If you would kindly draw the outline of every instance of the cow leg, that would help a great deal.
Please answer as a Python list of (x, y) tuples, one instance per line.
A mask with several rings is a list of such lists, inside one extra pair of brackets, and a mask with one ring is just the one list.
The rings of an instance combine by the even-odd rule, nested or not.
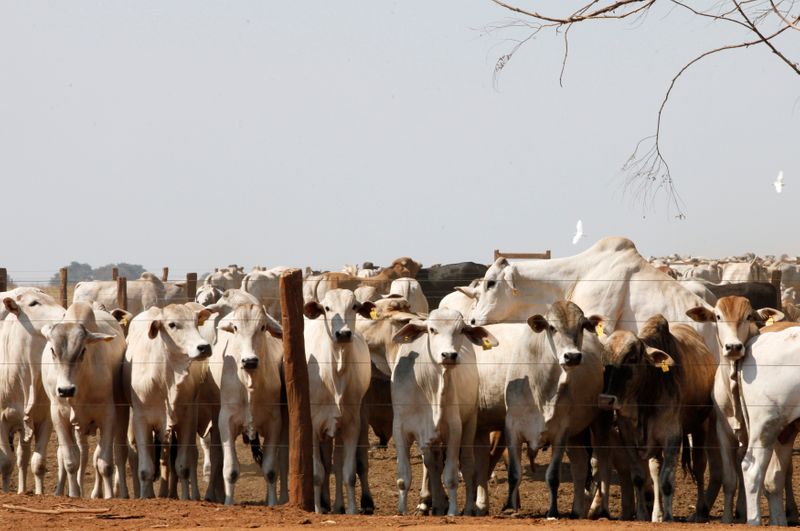
[(425, 463), (424, 452), (421, 452), (423, 459), (422, 474), (419, 498), (419, 503), (417, 507), (417, 512), (423, 515), (428, 515), (433, 507), (431, 488), (429, 478), (429, 470)]
[(789, 464), (786, 471), (785, 478), (785, 512), (787, 519), (787, 525), (797, 525), (800, 520), (800, 514), (798, 513), (798, 509), (793, 490), (793, 469), (791, 463), (791, 458), (790, 456)]
[(570, 466), (573, 483), (573, 503), (570, 518), (586, 518), (586, 504), (585, 489), (587, 478), (589, 471), (589, 456), (585, 446), (579, 443), (583, 442), (579, 438), (576, 445), (571, 445), (567, 447), (567, 452), (570, 462)]
[[(155, 476), (155, 464), (154, 459), (160, 461), (159, 452), (154, 447), (154, 440), (152, 432), (142, 421), (137, 421), (137, 416), (134, 411), (133, 420), (135, 434), (136, 450), (134, 458), (138, 463), (139, 498), (155, 498), (154, 486)], [(134, 461), (132, 458), (132, 466)]]
[(96, 477), (94, 490), (91, 497), (98, 497), (101, 493), (97, 492), (99, 485), (98, 479), (102, 480), (104, 498), (108, 499), (113, 497), (113, 477), (114, 473), (113, 466), (113, 453), (115, 413), (115, 408), (111, 404), (107, 409), (105, 418), (102, 426), (100, 426), (100, 437), (97, 446), (96, 454), (95, 473)]
[(18, 479), (18, 494), (24, 494), (27, 490), (28, 470), (28, 466), (30, 462), (31, 448), (30, 439), (26, 439), (21, 433), (17, 443), (17, 457)]
[(277, 489), (277, 479), (278, 475), (277, 468), (277, 457), (280, 431), (273, 428), (262, 427), (262, 432), (265, 436), (264, 443), (262, 449), (262, 469), (267, 485), (267, 491), (266, 502), (268, 506), (275, 506), (278, 504)]
[(322, 509), (324, 513), (331, 513), (330, 492), (330, 476), (333, 458), (334, 442), (333, 438), (325, 436), (320, 442), (320, 453), (321, 461), (323, 466), (322, 470), (323, 478), (321, 486), (321, 497)]
[(660, 480), (662, 467), (663, 455), (657, 455), (659, 456), (650, 458), (648, 462), (650, 475), (653, 485), (653, 506), (651, 516), (651, 522), (659, 522), (663, 521), (663, 509), (661, 493), (661, 484)]
[(343, 469), (343, 457), (344, 449), (341, 439), (334, 439), (333, 460), (334, 482), (334, 497), (333, 514), (345, 514), (345, 509), (343, 479), (342, 471)]
[(58, 441), (58, 458), (61, 462), (60, 468), (63, 466), (67, 480), (68, 488), (67, 492), (70, 497), (80, 497), (81, 492), (78, 475), (79, 471), (80, 451), (76, 439), (76, 432), (70, 424), (68, 418), (63, 418), (58, 411), (58, 408), (54, 406), (50, 411), (56, 415), (57, 420), (54, 425)]
[[(344, 425), (341, 430), (341, 436), (343, 459), (341, 470), (342, 477), (346, 491), (347, 499), (347, 514), (357, 514), (355, 492), (356, 464), (356, 456), (362, 424), (359, 416), (351, 422)], [(340, 496), (337, 492), (337, 501)]]
[[(75, 434), (78, 442), (79, 454), (78, 482), (80, 487), (81, 496), (87, 492), (85, 485), (88, 467), (89, 453), (90, 455), (89, 448), (88, 435), (81, 433), (77, 427), (75, 429)], [(92, 464), (95, 465), (96, 461), (96, 452), (93, 456)]]
[(508, 460), (508, 494), (506, 503), (503, 510), (509, 510), (518, 511), (520, 507), (518, 492), (522, 474), (521, 453), (521, 440), (517, 437), (507, 433), (507, 438), (508, 444), (507, 448)]
[[(444, 487), (446, 488), (448, 496), (448, 503), (447, 516), (454, 516), (458, 514), (458, 504), (457, 493), (459, 481), (458, 473), (459, 471), (459, 452), (462, 441), (461, 427), (456, 425), (451, 425), (447, 444), (444, 450), (444, 467), (443, 471)], [(464, 481), (474, 483), (472, 478), (468, 478), (468, 473), (463, 471)], [(473, 474), (473, 463), (469, 464), (469, 475)], [(469, 498), (467, 503), (470, 504)]]
[(47, 414), (42, 421), (35, 424), (35, 443), (31, 461), (31, 465), (34, 476), (34, 493), (38, 495), (42, 495), (44, 491), (44, 479), (46, 472), (46, 464), (47, 448), (52, 431), (52, 422), (49, 414)]
[(784, 498), (785, 480), (791, 464), (792, 441), (787, 444), (776, 443), (775, 448), (765, 475), (764, 484), (764, 489), (768, 502), (770, 518), (769, 519), (769, 525), (787, 526), (788, 524), (784, 507)]
[(370, 490), (368, 477), (369, 473), (369, 462), (368, 458), (369, 440), (369, 408), (366, 403), (362, 403), (361, 424), (359, 435), (356, 459), (356, 469), (361, 487), (361, 493), (360, 508), (362, 513), (370, 515), (374, 513), (374, 501)]
[(218, 415), (214, 417), (210, 433), (210, 456), (211, 472), (204, 500), (219, 503), (224, 501), (225, 497), (223, 473), (224, 461), (224, 454), (222, 446), (218, 419)]
[(595, 484), (595, 495), (587, 515), (591, 518), (609, 518), (609, 491), (610, 487), (609, 478), (609, 471), (610, 451), (609, 447), (610, 433), (610, 428), (613, 418), (610, 414), (602, 413), (592, 424), (590, 428), (591, 443), (593, 450), (591, 461), (591, 468), (592, 480)]
[(558, 518), (558, 491), (560, 484), (560, 471), (564, 450), (563, 444), (554, 444), (552, 447), (552, 457), (547, 469), (545, 478), (549, 491), (549, 507), (547, 513), (547, 518)]
[(692, 432), (692, 445), (691, 449), (692, 463), (697, 489), (696, 507), (695, 514), (689, 517), (689, 521), (698, 522), (704, 522), (708, 520), (709, 512), (709, 508), (706, 503), (707, 497), (704, 487), (706, 467), (707, 469), (706, 451), (707, 443), (705, 430), (702, 428)]
[(54, 494), (57, 496), (63, 496), (67, 481), (67, 476), (65, 468), (63, 455), (60, 443), (58, 443), (56, 451), (57, 473), (56, 485)]
[(475, 472), (477, 489), (476, 493), (475, 514), (479, 516), (487, 515), (489, 511), (489, 501), (488, 486), (490, 473), (490, 458), (491, 448), (489, 447), (490, 439), (488, 431), (480, 431), (476, 433), (474, 454), (475, 464)]
[(407, 514), (407, 500), (412, 478), (412, 471), (410, 461), (410, 442), (409, 438), (405, 437), (398, 425), (394, 424), (393, 437), (396, 445), (397, 465), (397, 474), (398, 478), (396, 483), (398, 490), (398, 514), (403, 515)]
[(200, 437), (200, 445), (203, 455), (203, 476), (206, 481), (210, 483), (211, 469), (211, 456), (210, 458), (211, 450), (211, 436), (210, 431), (204, 435)]
[(238, 480), (240, 468), (235, 446), (235, 439), (238, 433), (239, 427), (233, 423), (231, 412), (224, 407), (220, 411), (219, 433), (223, 452), (223, 472), (225, 495), (225, 505), (230, 505), (234, 504), (235, 485)]
[(128, 452), (127, 430), (129, 419), (129, 407), (125, 405), (118, 405), (115, 409), (116, 420), (112, 426), (113, 432), (113, 460), (115, 472), (115, 480), (116, 496), (123, 499), (129, 498), (126, 475), (126, 469), (129, 451)]
[(322, 500), (322, 485), (325, 478), (325, 472), (321, 454), (321, 447), (319, 439), (315, 436), (313, 440), (313, 475), (314, 493), (315, 511), (318, 515), (323, 513)]
[(768, 425), (770, 411), (763, 411), (763, 418), (751, 419), (748, 446), (742, 464), (747, 513), (747, 523), (751, 525), (761, 525), (760, 497), (767, 468), (773, 453), (773, 449), (778, 435), (776, 428)]
[[(722, 523), (728, 524), (734, 522), (734, 500), (737, 490), (737, 486), (741, 485), (739, 478), (741, 474), (741, 469), (737, 453), (738, 443), (733, 436), (726, 419), (717, 417), (716, 430), (723, 472), (722, 476), (723, 506)], [(712, 506), (712, 500), (709, 500), (709, 506)], [(740, 500), (742, 497), (742, 492), (740, 491)]]
[(11, 456), (13, 455), (13, 450), (10, 438), (12, 437), (7, 422), (0, 419), (0, 473), (2, 476), (2, 486), (3, 492), (8, 493), (10, 490), (10, 485), (13, 463)]
[(459, 446), (454, 451), (459, 460), (455, 462), (456, 470), (456, 494), (458, 485), (458, 466), (460, 465), (465, 487), (465, 504), (463, 513), (470, 516), (475, 515), (476, 483), (476, 476), (474, 452), (475, 444), (475, 432), (477, 421), (477, 414), (474, 414), (462, 427), (462, 435)]
[(427, 470), (428, 478), (427, 483), (431, 500), (430, 505), (433, 515), (442, 515), (446, 514), (447, 508), (442, 482), (443, 464), (444, 457), (440, 448), (438, 445), (434, 446), (429, 445), (423, 451), (423, 461)]
[(722, 458), (722, 449), (716, 427), (715, 415), (712, 415), (706, 423), (706, 456), (709, 472), (709, 482), (706, 491), (705, 499), (706, 515), (706, 522), (710, 511), (717, 498), (724, 479), (724, 466)]
[[(658, 479), (663, 510), (663, 521), (673, 521), (673, 501), (675, 486), (675, 476), (678, 463), (678, 458), (681, 446), (681, 437), (678, 435), (667, 440), (664, 450), (664, 458)], [(653, 517), (655, 522), (656, 511), (654, 506)], [(654, 484), (657, 479), (654, 478)]]

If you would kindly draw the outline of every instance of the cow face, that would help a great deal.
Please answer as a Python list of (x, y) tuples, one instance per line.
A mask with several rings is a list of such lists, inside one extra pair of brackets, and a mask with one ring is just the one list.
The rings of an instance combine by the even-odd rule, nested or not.
[(538, 314), (530, 317), (527, 322), (533, 332), (546, 334), (545, 346), (565, 370), (569, 370), (580, 364), (582, 360), (582, 346), (584, 330), (595, 334), (599, 324), (603, 321), (602, 317), (594, 315), (586, 319), (581, 308), (569, 301), (558, 301), (552, 305), (545, 316)]
[(42, 329), (42, 333), (48, 341), (43, 358), (43, 362), (47, 362), (47, 355), (49, 354), (58, 374), (54, 391), (55, 395), (61, 398), (70, 398), (75, 396), (78, 391), (78, 375), (80, 367), (87, 355), (87, 351), (94, 349), (97, 343), (114, 341), (115, 336), (101, 333), (90, 332), (81, 323), (67, 322), (62, 322), (54, 325), (47, 325)]
[(607, 410), (622, 410), (622, 414), (626, 417), (633, 418), (637, 417), (635, 411), (639, 403), (639, 395), (641, 391), (648, 391), (648, 378), (655, 376), (659, 370), (662, 374), (668, 373), (675, 361), (664, 351), (646, 346), (644, 342), (630, 331), (620, 330), (611, 334), (605, 343), (605, 347), (609, 353), (610, 363), (605, 367), (604, 376), (604, 389), (599, 398), (599, 408)]
[(196, 302), (204, 306), (208, 306), (217, 302), (223, 294), (223, 291), (219, 288), (211, 284), (202, 284), (197, 290), (195, 301)]
[(499, 344), (497, 340), (488, 331), (481, 327), (473, 327), (464, 323), (462, 313), (451, 309), (437, 309), (430, 313), (426, 320), (413, 320), (400, 329), (393, 339), (395, 343), (403, 344), (412, 342), (423, 334), (428, 334), (429, 352), (434, 362), (446, 367), (456, 365), (459, 361), (459, 354), (465, 339), (475, 344), (490, 348)]
[(210, 316), (212, 312), (208, 309), (194, 310), (186, 305), (178, 304), (171, 304), (161, 309), (157, 317), (151, 321), (148, 331), (148, 337), (153, 340), (159, 337), (164, 341), (171, 353), (188, 356), (190, 360), (200, 360), (208, 358), (211, 354), (211, 345), (200, 335), (199, 328)]
[(492, 322), (500, 322), (506, 319), (513, 310), (513, 297), (516, 293), (515, 274), (514, 267), (504, 258), (498, 258), (475, 288), (458, 288), (462, 293), (476, 299), (468, 317), (469, 323), (473, 325), (483, 325)]
[(370, 319), (370, 312), (376, 307), (372, 302), (366, 301), (362, 303), (357, 301), (353, 292), (345, 289), (334, 289), (326, 293), (322, 301), (318, 303), (313, 301), (307, 302), (304, 306), (304, 315), (310, 319), (316, 319), (320, 316), (324, 316), (327, 330), (334, 343), (343, 344), (351, 342), (357, 314)]
[(15, 315), (21, 324), (31, 333), (41, 335), (41, 330), (45, 326), (61, 320), (65, 312), (64, 308), (59, 304), (53, 298), (37, 288), (18, 288), (7, 293), (8, 296), (3, 299), (3, 306), (0, 318), (3, 318), (10, 313)]
[(402, 257), (393, 261), (390, 269), (393, 269), (398, 278), (408, 277), (409, 278), (415, 278), (421, 269), (422, 265), (409, 257)]
[(282, 328), (274, 319), (267, 315), (262, 305), (245, 304), (236, 308), (233, 313), (220, 324), (220, 329), (235, 335), (239, 346), (238, 351), (240, 355), (239, 363), (241, 368), (247, 371), (256, 370), (265, 360), (261, 359), (266, 353), (264, 342), (265, 334), (268, 333), (274, 337), (282, 338)]
[(771, 308), (765, 308), (754, 311), (748, 299), (738, 296), (727, 296), (719, 299), (713, 310), (700, 306), (690, 309), (685, 313), (697, 322), (712, 322), (716, 324), (717, 338), (723, 354), (729, 360), (737, 360), (744, 356), (745, 348), (748, 341), (759, 333), (758, 326), (764, 324), (771, 316), (774, 321), (779, 321), (784, 318), (784, 314)]

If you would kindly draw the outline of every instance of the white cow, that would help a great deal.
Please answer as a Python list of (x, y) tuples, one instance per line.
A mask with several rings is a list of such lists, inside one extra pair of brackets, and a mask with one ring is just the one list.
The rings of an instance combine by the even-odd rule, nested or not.
[(281, 327), (267, 315), (261, 305), (246, 304), (238, 307), (220, 322), (218, 340), (214, 346), (211, 361), (211, 373), (220, 390), (219, 431), (224, 454), (223, 476), (225, 483), (225, 503), (229, 505), (234, 503), (234, 486), (239, 477), (239, 464), (234, 441), (243, 433), (253, 446), (259, 435), (264, 439), (263, 446), (255, 448), (267, 485), (266, 501), (271, 507), (278, 503), (276, 488), (278, 476), (278, 447), (281, 436), (282, 423), (280, 402), (281, 388), (280, 368), (283, 354)]
[(224, 290), (208, 282), (207, 278), (205, 283), (198, 287), (194, 301), (202, 305), (207, 306), (216, 302), (217, 302), (224, 292)]
[(707, 263), (703, 263), (697, 262), (686, 268), (681, 275), (681, 278), (685, 280), (700, 280), (718, 284), (722, 279), (722, 269), (717, 261)]
[[(536, 314), (528, 319), (528, 325), (532, 331), (526, 332), (510, 357), (505, 389), (506, 413), (505, 427), (509, 459), (509, 487), (507, 507), (518, 509), (518, 490), (521, 479), (521, 445), (525, 441), (533, 455), (545, 445), (553, 445), (553, 455), (546, 474), (546, 481), (550, 490), (550, 504), (547, 517), (558, 517), (557, 495), (561, 460), (566, 446), (570, 460), (574, 490), (572, 513), (578, 517), (585, 517), (587, 508), (583, 494), (589, 461), (581, 440), (570, 441), (590, 427), (600, 411), (595, 407), (603, 384), (603, 348), (595, 335), (602, 318), (595, 315), (587, 318), (578, 306), (571, 302), (557, 300), (544, 315)], [(601, 483), (605, 483), (606, 454), (602, 441), (596, 448), (601, 465)]]
[[(171, 304), (185, 301), (185, 292), (180, 285), (162, 282), (155, 274), (145, 272), (136, 280), (128, 280), (127, 285), (128, 311), (135, 315), (151, 307)], [(117, 306), (117, 281), (87, 281), (77, 283), (75, 289), (73, 297), (73, 302), (97, 302), (108, 308), (113, 308)]]
[[(176, 472), (182, 483), (182, 499), (189, 499), (189, 478), (193, 481), (192, 498), (199, 498), (196, 471), (196, 405), (197, 383), (207, 371), (207, 364), (201, 362), (212, 354), (211, 345), (200, 334), (198, 329), (212, 313), (206, 309), (195, 309), (194, 303), (184, 305), (174, 304), (162, 308), (151, 308), (135, 317), (130, 324), (127, 349), (123, 366), (123, 385), (129, 393), (132, 410), (132, 423), (138, 457), (138, 475), (134, 473), (134, 487), (142, 498), (154, 497), (153, 482), (156, 478), (153, 453), (154, 439), (162, 444), (170, 443), (173, 433), (177, 436), (178, 452), (175, 464)], [(194, 467), (190, 461), (194, 456)], [(137, 469), (132, 461), (132, 468)]]
[[(429, 485), (423, 480), (420, 508), (426, 514), (431, 507), (436, 514), (456, 515), (459, 465), (465, 482), (466, 496), (464, 514), (474, 514), (475, 489), (473, 448), (478, 408), (478, 374), (475, 351), (470, 342), (490, 348), (498, 344), (496, 339), (483, 328), (466, 325), (461, 314), (452, 310), (436, 309), (424, 320), (412, 320), (395, 335), (394, 341), (403, 344), (398, 354), (392, 373), (392, 400), (394, 412), (394, 438), (397, 449), (398, 470), (399, 514), (406, 514), (408, 493), (411, 483), (410, 446), (415, 440), (421, 451)], [(442, 475), (449, 499), (446, 503), (442, 485)]]
[(765, 268), (755, 259), (748, 262), (735, 262), (723, 264), (722, 275), (720, 283), (724, 284), (746, 282), (769, 282), (770, 279)]
[[(47, 446), (52, 428), (48, 399), (41, 381), (41, 357), (46, 340), (41, 332), (43, 327), (61, 319), (65, 311), (53, 298), (36, 288), (17, 288), (2, 294), (4, 319), (0, 323), (0, 471), (3, 481), (3, 490), (7, 492), (10, 487), (10, 478), (14, 452), (12, 446), (14, 433), (20, 432), (16, 455), (18, 471), (18, 493), (25, 493), (27, 489), (28, 465), (32, 468), (35, 481), (34, 490), (35, 494), (42, 494), (46, 463)], [(31, 435), (35, 436), (35, 448), (31, 458)]]
[(277, 319), (281, 319), (280, 294), (279, 284), (281, 274), (289, 268), (283, 266), (279, 266), (263, 271), (254, 271), (248, 274), (242, 279), (241, 288), (242, 290), (255, 296), (266, 309), (268, 314)]
[[(654, 268), (637, 251), (632, 241), (624, 238), (610, 237), (601, 240), (587, 250), (575, 256), (557, 259), (523, 261), (512, 264), (500, 257), (488, 270), (477, 288), (472, 289), (460, 288), (462, 292), (477, 299), (469, 315), (469, 323), (474, 324), (514, 321), (523, 322), (532, 314), (546, 312), (546, 306), (558, 300), (567, 299), (574, 302), (588, 314), (596, 314), (605, 317), (606, 332), (619, 328), (638, 332), (640, 328), (652, 315), (661, 314), (669, 321), (678, 322), (685, 321), (685, 309), (697, 306), (711, 307), (701, 299), (681, 286), (679, 282)], [(713, 327), (706, 323), (692, 323), (718, 360), (719, 354)]]
[[(359, 303), (351, 291), (336, 289), (327, 292), (321, 302), (308, 301), (304, 306), (304, 313), (307, 318), (304, 331), (306, 356), (308, 364), (313, 440), (315, 510), (319, 513), (323, 510), (322, 490), (329, 477), (329, 450), (334, 438), (339, 446), (334, 464), (336, 475), (336, 501), (333, 510), (338, 512), (343, 508), (342, 481), (347, 491), (347, 513), (356, 514), (355, 494), (356, 454), (361, 428), (361, 403), (370, 383), (371, 374), (369, 349), (363, 338), (355, 332), (356, 313), (368, 318), (375, 304), (369, 302)], [(326, 450), (326, 457), (321, 454), (321, 450)]]
[(92, 497), (113, 497), (113, 466), (116, 465), (118, 496), (128, 498), (125, 469), (127, 447), (128, 409), (122, 394), (121, 367), (126, 345), (123, 329), (110, 313), (94, 309), (86, 303), (77, 302), (71, 305), (61, 321), (44, 327), (41, 332), (48, 340), (42, 356), (42, 377), (45, 390), (50, 400), (50, 413), (58, 439), (60, 457), (63, 461), (69, 484), (69, 496), (78, 497), (84, 494), (83, 481), (88, 456), (86, 436), (99, 429), (100, 434), (94, 457), (95, 481)]
[[(749, 342), (741, 366), (739, 376), (744, 417), (747, 423), (747, 448), (742, 464), (745, 492), (747, 499), (747, 520), (750, 525), (761, 525), (760, 499), (762, 490), (766, 490), (769, 505), (770, 525), (787, 525), (783, 504), (783, 487), (787, 470), (791, 470), (792, 443), (797, 433), (797, 427), (793, 424), (800, 416), (800, 372), (797, 361), (800, 356), (800, 328), (794, 326), (779, 331), (761, 334)], [(774, 467), (772, 477), (767, 474), (774, 451), (780, 466)]]
[(414, 313), (429, 314), (429, 308), (427, 300), (418, 281), (410, 278), (401, 278), (392, 281), (389, 292), (388, 297), (396, 296), (404, 299), (408, 301), (412, 312)]
[(204, 280), (204, 284), (209, 284), (223, 291), (230, 289), (236, 289), (241, 287), (242, 281), (245, 276), (243, 267), (234, 264), (226, 267), (216, 268), (214, 272), (209, 274)]

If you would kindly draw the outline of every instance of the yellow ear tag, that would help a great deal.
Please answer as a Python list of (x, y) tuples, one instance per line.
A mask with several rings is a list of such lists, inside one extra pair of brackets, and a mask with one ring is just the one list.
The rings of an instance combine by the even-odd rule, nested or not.
[(120, 324), (122, 327), (126, 327), (128, 324), (128, 319), (125, 317), (124, 317), (120, 320)]
[(483, 350), (488, 350), (492, 349), (492, 345), (490, 341), (486, 338), (483, 338), (483, 342), (482, 346)]
[(373, 307), (370, 311), (370, 317), (372, 320), (376, 320), (378, 317), (377, 313), (377, 309)]
[(663, 361), (662, 362), (660, 366), (661, 370), (665, 373), (669, 372), (670, 369), (666, 361), (667, 360)]
[(605, 335), (604, 331), (604, 327), (602, 323), (598, 323), (595, 330), (598, 337), (604, 337)]
[(408, 342), (410, 340), (409, 336), (404, 336), (404, 342)]
[(518, 294), (518, 290), (516, 288), (512, 288), (512, 294), (513, 296), (517, 296)]
[(774, 324), (774, 320), (773, 316), (770, 316), (767, 320), (765, 324), (767, 325), (765, 326), (770, 326)]

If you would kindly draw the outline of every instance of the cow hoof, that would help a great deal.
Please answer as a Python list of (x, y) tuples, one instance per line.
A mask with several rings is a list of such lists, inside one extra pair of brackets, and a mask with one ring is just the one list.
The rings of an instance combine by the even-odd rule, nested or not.
[(598, 509), (590, 511), (588, 515), (588, 519), (610, 519), (610, 514), (606, 509), (602, 508), (603, 509)]

